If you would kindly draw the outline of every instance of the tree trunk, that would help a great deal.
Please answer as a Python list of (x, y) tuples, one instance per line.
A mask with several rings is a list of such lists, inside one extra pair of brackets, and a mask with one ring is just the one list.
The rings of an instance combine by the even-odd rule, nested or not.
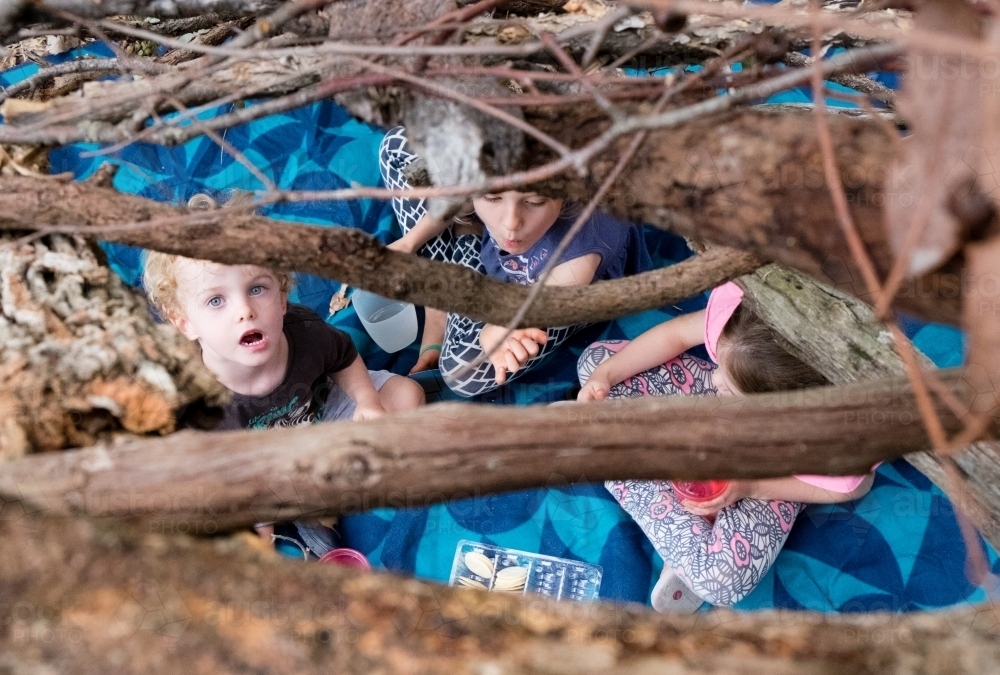
[[(856, 383), (904, 375), (905, 368), (893, 345), (892, 335), (884, 325), (875, 320), (873, 310), (862, 302), (792, 271), (771, 264), (737, 281), (748, 291), (754, 311), (783, 337), (789, 350), (836, 384)], [(965, 487), (974, 499), (972, 504), (949, 485), (939, 457), (927, 451), (909, 453), (905, 458), (948, 494), (949, 498), (972, 516), (984, 537), (996, 548), (1000, 550), (1000, 457), (995, 443), (976, 443), (954, 457), (962, 471)], [(921, 356), (924, 368), (934, 368), (929, 360)]]
[[(166, 523), (185, 521), (202, 533), (269, 520), (288, 520), (304, 515), (334, 515), (384, 506), (416, 506), (476, 494), (543, 486), (556, 474), (577, 482), (595, 482), (610, 479), (654, 479), (763, 478), (797, 474), (849, 475), (868, 472), (873, 464), (930, 446), (907, 382), (900, 378), (836, 387), (742, 397), (677, 397), (603, 402), (567, 407), (535, 406), (518, 409), (516, 426), (505, 407), (446, 403), (369, 422), (343, 422), (255, 432), (177, 433), (162, 439), (31, 456), (6, 464), (0, 478), (0, 496), (7, 501), (23, 501), (51, 515), (82, 514)], [(957, 431), (958, 419), (941, 410), (948, 431)], [(946, 379), (961, 392), (961, 372), (949, 372)]]
[(822, 675), (979, 675), (992, 671), (1000, 660), (1000, 633), (990, 605), (938, 613), (825, 615), (788, 612), (738, 613), (718, 609), (706, 614), (669, 616), (611, 603), (560, 603), (540, 597), (511, 597), (314, 564), (299, 564), (265, 551), (246, 534), (230, 539), (201, 540), (65, 520), (7, 517), (0, 521), (0, 668), (13, 673), (105, 674), (109, 672), (178, 673), (179, 663), (196, 664), (198, 672), (327, 674), (520, 673), (528, 674), (643, 673), (779, 675), (806, 672)]

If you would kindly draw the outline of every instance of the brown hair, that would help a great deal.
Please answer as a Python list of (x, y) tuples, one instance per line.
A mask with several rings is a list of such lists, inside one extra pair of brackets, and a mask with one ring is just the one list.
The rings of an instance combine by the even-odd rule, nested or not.
[(830, 384), (823, 375), (787, 351), (782, 345), (776, 333), (748, 308), (740, 304), (725, 325), (719, 341), (719, 351), (725, 353), (726, 373), (742, 394), (775, 392)]
[[(476, 212), (470, 200), (462, 209), (458, 214), (453, 217), (454, 222), (464, 225), (471, 225), (486, 226)], [(577, 203), (564, 200), (558, 218), (576, 218), (583, 211), (583, 207)], [(555, 198), (547, 197), (551, 199)]]

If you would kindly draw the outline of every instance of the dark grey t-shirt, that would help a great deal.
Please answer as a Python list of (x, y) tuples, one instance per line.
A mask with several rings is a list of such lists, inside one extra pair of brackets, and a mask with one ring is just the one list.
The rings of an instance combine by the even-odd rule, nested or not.
[(258, 429), (299, 425), (321, 419), (325, 402), (333, 385), (328, 375), (350, 366), (358, 354), (349, 335), (327, 324), (313, 311), (301, 305), (289, 304), (284, 318), (283, 329), (289, 345), (288, 366), (284, 379), (272, 392), (257, 397), (233, 393), (230, 402), (223, 408), (223, 418), (215, 430)]

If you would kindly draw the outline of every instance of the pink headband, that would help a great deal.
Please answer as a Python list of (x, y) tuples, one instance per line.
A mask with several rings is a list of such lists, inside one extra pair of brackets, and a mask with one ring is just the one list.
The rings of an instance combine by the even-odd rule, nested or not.
[(740, 305), (743, 295), (742, 289), (732, 281), (715, 288), (711, 293), (705, 311), (705, 347), (712, 360), (718, 363), (717, 350), (718, 341), (726, 324), (736, 309)]

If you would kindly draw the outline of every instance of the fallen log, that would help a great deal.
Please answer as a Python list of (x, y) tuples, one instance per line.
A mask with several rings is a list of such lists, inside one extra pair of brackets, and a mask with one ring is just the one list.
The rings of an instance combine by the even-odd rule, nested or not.
[[(170, 524), (181, 522), (202, 533), (268, 521), (357, 512), (381, 506), (406, 507), (469, 496), (543, 486), (556, 474), (576, 482), (595, 482), (610, 479), (649, 479), (766, 478), (798, 473), (836, 475), (867, 473), (873, 464), (930, 446), (907, 381), (898, 379), (744, 397), (676, 397), (592, 403), (565, 407), (533, 406), (518, 409), (516, 426), (505, 407), (467, 404), (436, 404), (405, 415), (395, 415), (369, 422), (343, 422), (250, 432), (200, 433), (186, 430), (164, 438), (31, 456), (4, 465), (0, 478), (0, 498), (55, 516), (76, 514)], [(945, 380), (963, 394), (962, 371), (947, 371)], [(960, 422), (942, 406), (945, 429), (955, 432)]]
[[(737, 280), (748, 293), (748, 300), (757, 314), (781, 335), (790, 351), (823, 374), (830, 381), (837, 384), (858, 383), (905, 375), (905, 369), (894, 345), (892, 334), (885, 325), (875, 320), (873, 310), (864, 303), (795, 272), (772, 264)], [(971, 516), (983, 536), (996, 548), (1000, 548), (1000, 456), (997, 443), (974, 443), (954, 457), (963, 474), (964, 491), (959, 493), (949, 484), (940, 458), (932, 452), (923, 451), (907, 454), (905, 458), (939, 487), (967, 514)], [(920, 355), (922, 365), (927, 369), (934, 368), (929, 359)]]
[(0, 668), (13, 673), (50, 672), (103, 675), (110, 672), (176, 673), (181, 661), (212, 673), (425, 673), (619, 674), (648, 672), (777, 675), (806, 672), (822, 675), (979, 675), (993, 671), (1000, 658), (1000, 630), (989, 605), (936, 613), (827, 615), (790, 612), (737, 613), (723, 609), (696, 615), (659, 615), (636, 606), (601, 603), (575, 603), (451, 588), (390, 576), (285, 560), (249, 541), (250, 535), (210, 540), (158, 534), (91, 523), (24, 517), (14, 521), (5, 509), (0, 528)]

